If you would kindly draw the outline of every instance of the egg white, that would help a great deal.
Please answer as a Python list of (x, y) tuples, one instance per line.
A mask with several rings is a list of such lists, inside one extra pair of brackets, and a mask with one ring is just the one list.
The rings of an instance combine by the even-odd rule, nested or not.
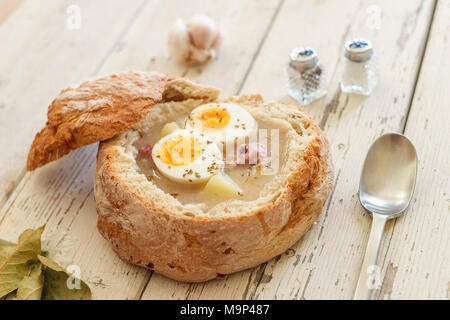
[[(160, 173), (169, 179), (178, 183), (193, 184), (206, 182), (210, 177), (224, 170), (224, 163), (222, 151), (212, 138), (200, 132), (196, 132), (193, 130), (177, 130), (159, 140), (154, 146), (152, 152), (152, 158)], [(179, 136), (192, 136), (201, 144), (201, 154), (197, 159), (190, 163), (178, 166), (168, 164), (161, 161), (157, 155), (160, 148), (166, 140)]]
[[(254, 134), (257, 130), (258, 126), (257, 122), (247, 110), (234, 103), (208, 103), (193, 109), (189, 117), (186, 122), (186, 129), (194, 129), (190, 118), (195, 114), (203, 110), (212, 106), (218, 106), (219, 108), (223, 108), (227, 110), (230, 116), (230, 122), (224, 127), (219, 129), (211, 128), (207, 128), (203, 129), (203, 132), (219, 143), (232, 144), (237, 139), (241, 139)], [(197, 130), (201, 130), (201, 128), (194, 128)]]

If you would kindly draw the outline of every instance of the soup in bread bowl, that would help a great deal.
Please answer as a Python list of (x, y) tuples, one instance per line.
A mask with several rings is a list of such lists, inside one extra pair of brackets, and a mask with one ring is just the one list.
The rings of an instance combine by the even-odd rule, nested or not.
[(108, 239), (119, 256), (128, 262), (146, 267), (173, 279), (192, 282), (206, 281), (258, 265), (283, 252), (295, 243), (316, 221), (329, 195), (332, 184), (332, 168), (327, 141), (318, 126), (296, 106), (277, 102), (266, 102), (258, 95), (244, 95), (221, 98), (217, 89), (201, 86), (182, 78), (168, 80), (163, 93), (163, 101), (154, 105), (146, 117), (131, 128), (101, 143), (98, 150), (94, 192), (98, 215), (98, 227), (103, 236)]

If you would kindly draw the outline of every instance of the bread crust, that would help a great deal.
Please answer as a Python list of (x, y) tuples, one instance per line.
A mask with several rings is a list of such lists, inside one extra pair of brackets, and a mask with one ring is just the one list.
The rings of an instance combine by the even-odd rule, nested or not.
[[(333, 178), (332, 167), (328, 144), (319, 127), (296, 106), (278, 103), (269, 103), (273, 106), (285, 111), (294, 117), (291, 122), (298, 125), (297, 132), (308, 131), (308, 138), (302, 148), (301, 159), (295, 159), (293, 171), (286, 177), (282, 187), (276, 197), (260, 206), (230, 215), (188, 215), (169, 209), (156, 201), (145, 196), (137, 182), (131, 182), (128, 170), (132, 170), (132, 165), (126, 161), (134, 161), (124, 155), (124, 149), (118, 146), (123, 145), (126, 134), (101, 143), (98, 150), (94, 182), (94, 192), (98, 217), (98, 228), (102, 235), (111, 242), (113, 250), (125, 261), (145, 267), (175, 280), (190, 282), (199, 282), (217, 278), (223, 278), (228, 274), (253, 267), (278, 255), (293, 245), (316, 221), (331, 191)], [(222, 100), (265, 105), (260, 95), (243, 95)]]
[(48, 110), (48, 119), (45, 127), (36, 135), (28, 155), (27, 164), (27, 170), (31, 171), (47, 163), (60, 158), (69, 153), (70, 151), (85, 145), (110, 138), (122, 131), (128, 129), (143, 118), (150, 110), (152, 105), (162, 100), (162, 93), (168, 79), (166, 74), (154, 72), (131, 72), (111, 75), (83, 83), (63, 90), (51, 103)]

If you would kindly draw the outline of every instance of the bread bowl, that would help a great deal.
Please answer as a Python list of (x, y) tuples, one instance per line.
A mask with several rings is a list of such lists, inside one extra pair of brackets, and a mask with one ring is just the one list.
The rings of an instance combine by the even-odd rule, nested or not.
[[(292, 246), (312, 225), (318, 218), (331, 190), (333, 177), (331, 161), (327, 141), (318, 126), (295, 105), (265, 101), (258, 95), (244, 95), (220, 98), (218, 89), (198, 85), (181, 78), (167, 80), (160, 102), (154, 105), (144, 118), (128, 130), (119, 133), (110, 139), (101, 142), (98, 150), (94, 181), (94, 193), (98, 218), (98, 228), (102, 235), (111, 242), (113, 250), (125, 261), (145, 267), (175, 280), (191, 282), (198, 282), (224, 277), (228, 274), (253, 267), (274, 257)], [(147, 174), (145, 167), (139, 164), (139, 145), (144, 139), (157, 140), (157, 133), (164, 124), (188, 116), (195, 109), (209, 103), (220, 105), (229, 104), (236, 105), (250, 113), (259, 124), (263, 123), (271, 130), (275, 128), (280, 130), (280, 159), (278, 171), (261, 184), (248, 184), (245, 191), (250, 195), (246, 198), (216, 199), (209, 204), (210, 197), (194, 187), (189, 185), (176, 195), (171, 190), (173, 183), (157, 184), (157, 179)]]

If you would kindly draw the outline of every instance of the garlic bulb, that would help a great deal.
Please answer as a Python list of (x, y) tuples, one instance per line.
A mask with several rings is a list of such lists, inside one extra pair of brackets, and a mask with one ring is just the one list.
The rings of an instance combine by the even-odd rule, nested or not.
[(180, 19), (177, 20), (174, 27), (170, 33), (169, 38), (169, 47), (171, 54), (190, 64), (195, 63), (205, 63), (212, 59), (216, 56), (216, 51), (219, 47), (222, 36), (220, 31), (213, 20), (209, 17), (205, 15), (195, 15), (186, 23)]

